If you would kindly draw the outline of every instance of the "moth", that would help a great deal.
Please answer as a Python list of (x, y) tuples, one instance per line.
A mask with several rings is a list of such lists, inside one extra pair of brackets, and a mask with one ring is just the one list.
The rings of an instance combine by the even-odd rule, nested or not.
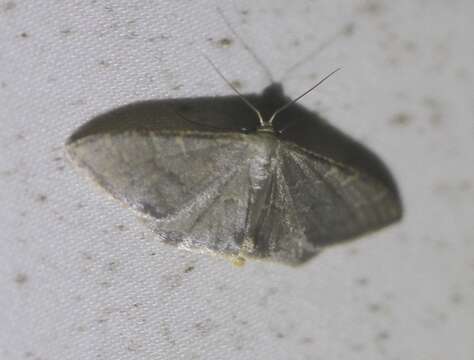
[[(402, 212), (401, 202), (394, 180), (382, 162), (370, 151), (332, 127), (317, 114), (306, 109), (292, 100), (285, 96), (280, 84), (274, 82), (260, 94), (242, 95), (228, 82), (236, 92), (236, 96), (209, 97), (148, 101), (124, 106), (96, 117), (74, 132), (66, 143), (67, 155), (73, 165), (112, 196), (138, 213), (163, 242), (188, 250), (225, 256), (240, 265), (247, 259), (266, 259), (290, 265), (302, 264), (320, 252), (324, 247), (350, 240), (365, 233), (379, 229), (400, 219)], [(302, 96), (324, 81), (326, 77)]]

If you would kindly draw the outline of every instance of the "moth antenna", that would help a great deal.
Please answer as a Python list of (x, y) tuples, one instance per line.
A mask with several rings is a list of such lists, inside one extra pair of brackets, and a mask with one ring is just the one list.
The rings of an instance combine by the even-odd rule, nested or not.
[(288, 68), (279, 81), (279, 82), (283, 83), (285, 78), (294, 71), (302, 65), (309, 60), (322, 52), (341, 36), (346, 34), (350, 34), (353, 31), (354, 25), (353, 23), (349, 23), (328, 39), (304, 57), (294, 64), (289, 68)]
[(280, 113), (309, 93), (313, 90), (320, 85), (330, 77), (340, 70), (341, 70), (341, 68), (337, 68), (337, 69), (333, 71), (327, 75), (313, 86), (302, 94), (293, 100), (290, 101), (281, 107), (276, 110), (272, 115), (269, 120), (269, 124), (272, 125), (273, 123), (274, 118)]
[(254, 59), (258, 65), (262, 66), (261, 67), (264, 71), (269, 79), (272, 84), (274, 81), (273, 77), (270, 71), (263, 61), (258, 57), (256, 53), (243, 39), (237, 32), (233, 27), (230, 22), (224, 14), (221, 8), (217, 7), (218, 12), (229, 29), (233, 34), (241, 43)]
[(264, 127), (265, 123), (264, 124), (263, 118), (259, 110), (249, 101), (240, 93), (232, 83), (228, 81), (213, 62), (204, 54), (203, 55), (205, 58), (210, 64), (218, 74), (227, 84), (239, 97), (242, 101), (246, 104), (257, 114), (259, 122), (262, 127)]

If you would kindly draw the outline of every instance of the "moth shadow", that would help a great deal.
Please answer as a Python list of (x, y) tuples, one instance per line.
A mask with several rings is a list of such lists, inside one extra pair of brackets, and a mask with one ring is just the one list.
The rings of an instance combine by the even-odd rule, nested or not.
[[(188, 131), (196, 130), (212, 132), (233, 131), (253, 132), (258, 128), (258, 119), (255, 112), (237, 96), (220, 96), (153, 100), (138, 102), (119, 107), (95, 117), (77, 130), (70, 136), (69, 143), (91, 134), (119, 132), (130, 130), (141, 131), (160, 131), (167, 130)], [(274, 127), (277, 131), (282, 131), (280, 137), (284, 140), (290, 141), (321, 155), (363, 172), (380, 181), (394, 196), (400, 208), (400, 218), (402, 213), (402, 204), (397, 186), (392, 175), (381, 159), (366, 147), (333, 126), (317, 113), (309, 110), (298, 104), (294, 104), (280, 114), (275, 118)], [(260, 94), (244, 95), (261, 112), (264, 119), (269, 119), (275, 110), (290, 101), (279, 84), (272, 84)]]

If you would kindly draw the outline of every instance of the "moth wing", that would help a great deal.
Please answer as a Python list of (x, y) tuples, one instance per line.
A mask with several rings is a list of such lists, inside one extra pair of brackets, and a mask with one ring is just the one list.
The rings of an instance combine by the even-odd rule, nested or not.
[(70, 158), (102, 187), (115, 197), (146, 217), (148, 223), (160, 234), (164, 241), (189, 249), (197, 249), (229, 255), (237, 255), (243, 238), (247, 213), (250, 187), (248, 170), (249, 156), (248, 143), (242, 140), (242, 135), (234, 133), (216, 135), (197, 131), (179, 132), (149, 132), (126, 131), (127, 132), (98, 134), (75, 140), (68, 144), (68, 153)]
[(381, 183), (368, 176), (318, 155), (311, 153), (296, 146), (284, 144), (277, 151), (273, 173), (268, 185), (267, 206), (262, 213), (256, 229), (257, 249), (253, 250), (258, 257), (265, 257), (295, 265), (303, 262), (318, 253), (322, 247), (351, 239), (366, 232), (378, 229), (398, 219), (402, 215), (397, 196)]
[(302, 220), (297, 217), (297, 213), (289, 207), (293, 205), (290, 197), (289, 190), (284, 181), (284, 177), (283, 168), (278, 165), (278, 158), (274, 158), (272, 162), (272, 170), (266, 184), (264, 189), (260, 193), (262, 197), (254, 204), (256, 211), (254, 210), (252, 214), (252, 232), (253, 241), (250, 245), (244, 243), (243, 252), (247, 257), (260, 258), (268, 258), (274, 261), (286, 263), (292, 265), (297, 265), (307, 260), (319, 252), (320, 248), (307, 241), (303, 227), (298, 223)]

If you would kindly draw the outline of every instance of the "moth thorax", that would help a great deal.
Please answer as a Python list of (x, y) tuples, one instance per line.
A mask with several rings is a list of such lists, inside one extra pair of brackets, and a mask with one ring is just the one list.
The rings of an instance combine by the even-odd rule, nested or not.
[(275, 144), (274, 140), (269, 137), (265, 136), (256, 136), (253, 141), (252, 152), (251, 160), (249, 164), (250, 168), (250, 178), (252, 179), (253, 187), (256, 188), (261, 188), (271, 174), (271, 159), (273, 156), (275, 149)]

